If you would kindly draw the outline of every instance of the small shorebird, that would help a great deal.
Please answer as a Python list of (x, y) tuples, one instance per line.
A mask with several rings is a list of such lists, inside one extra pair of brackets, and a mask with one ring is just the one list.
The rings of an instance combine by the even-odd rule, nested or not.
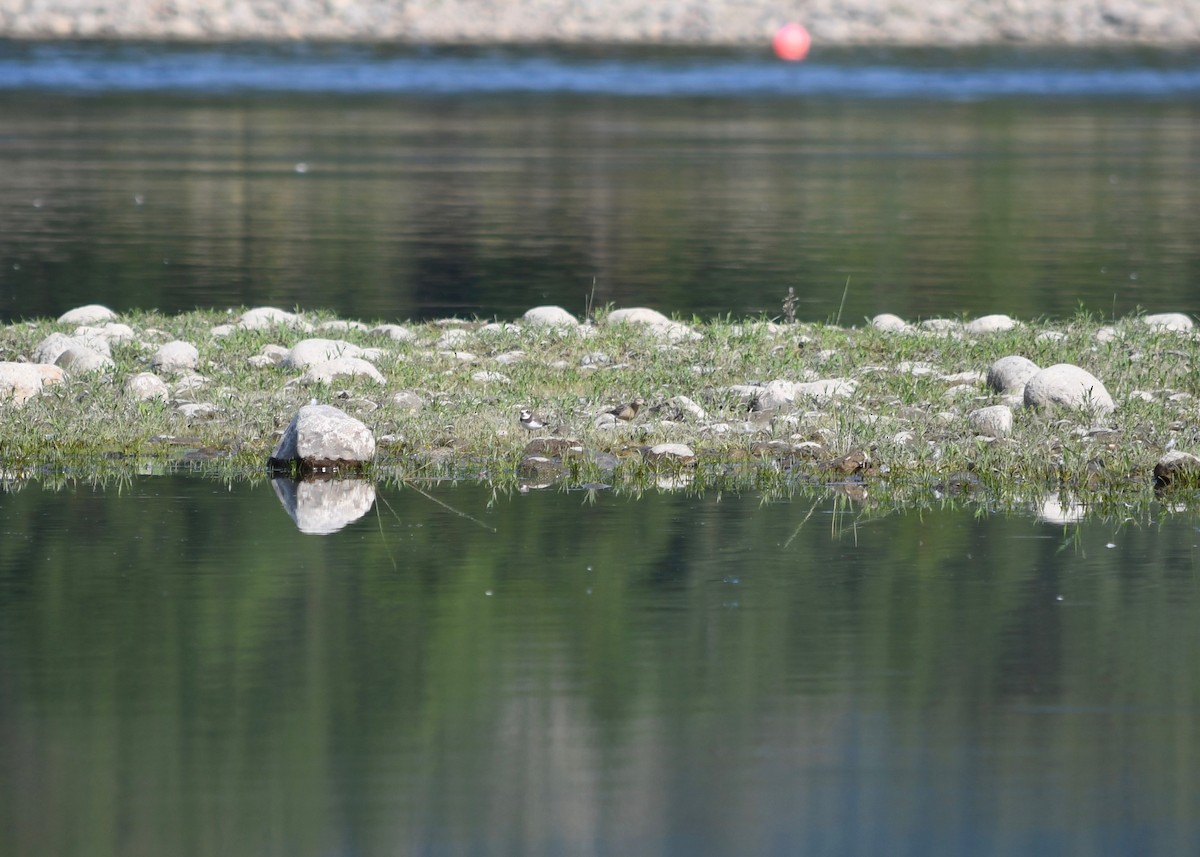
[(645, 399), (638, 395), (633, 401), (619, 405), (607, 412), (622, 421), (631, 421), (636, 417), (641, 406), (645, 404)]
[(543, 428), (547, 425), (547, 421), (539, 415), (528, 409), (524, 409), (520, 412), (519, 421), (522, 427), (529, 431), (536, 431)]

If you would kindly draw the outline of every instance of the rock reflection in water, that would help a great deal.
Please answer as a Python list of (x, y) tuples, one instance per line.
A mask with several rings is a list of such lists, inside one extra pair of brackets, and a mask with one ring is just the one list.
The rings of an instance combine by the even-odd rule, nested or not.
[(299, 481), (286, 477), (276, 477), (271, 480), (276, 495), (301, 532), (308, 534), (323, 535), (335, 533), (365, 515), (371, 508), (375, 500), (375, 485), (365, 480), (344, 479), (330, 480), (310, 479)]

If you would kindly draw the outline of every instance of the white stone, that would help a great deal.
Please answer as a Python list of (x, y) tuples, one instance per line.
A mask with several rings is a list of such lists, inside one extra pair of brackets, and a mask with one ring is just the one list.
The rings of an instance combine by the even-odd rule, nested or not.
[(86, 325), (94, 325), (113, 320), (119, 317), (117, 313), (102, 305), (93, 304), (74, 308), (64, 313), (58, 318), (58, 322), (65, 324)]
[(110, 323), (100, 326), (91, 326), (87, 325), (78, 327), (74, 332), (74, 336), (85, 340), (102, 339), (110, 343), (129, 342), (136, 338), (135, 333), (131, 327), (122, 323)]
[(468, 341), (471, 337), (471, 332), (460, 328), (454, 328), (445, 331), (433, 346), (440, 350), (455, 351), (461, 345)]
[(1082, 368), (1071, 364), (1058, 364), (1039, 371), (1025, 385), (1024, 402), (1027, 407), (1044, 407), (1057, 405), (1075, 408), (1088, 407), (1099, 413), (1111, 412), (1114, 408), (1113, 400), (1101, 381)]
[(1034, 362), (1023, 356), (1017, 355), (1010, 355), (999, 359), (992, 363), (987, 372), (986, 381), (988, 387), (999, 393), (1023, 391), (1026, 383), (1041, 370)]
[(1189, 331), (1194, 327), (1193, 319), (1182, 313), (1172, 312), (1147, 315), (1140, 318), (1141, 322), (1155, 329), (1174, 331)]
[(55, 360), (55, 364), (75, 375), (105, 370), (114, 366), (114, 362), (111, 358), (85, 346), (76, 345), (69, 348), (60, 354)]
[(339, 320), (327, 320), (317, 325), (316, 329), (324, 331), (336, 331), (340, 332), (351, 331), (361, 331), (366, 332), (368, 329), (367, 325), (357, 321)]
[(367, 514), (375, 502), (375, 486), (368, 481), (351, 479), (298, 481), (287, 478), (276, 478), (271, 480), (273, 488), (282, 505), (302, 533), (313, 535), (327, 535), (338, 531)]
[(39, 394), (46, 385), (61, 383), (64, 376), (63, 369), (55, 365), (35, 363), (0, 362), (0, 401), (10, 401), (17, 406), (21, 406), (29, 399)]
[(410, 341), (416, 339), (416, 335), (412, 331), (405, 327), (397, 324), (384, 324), (372, 328), (369, 333), (375, 336), (386, 336), (395, 341)]
[(703, 420), (707, 419), (707, 415), (703, 408), (687, 396), (678, 395), (671, 398), (667, 404), (681, 411), (695, 420)]
[(1101, 343), (1108, 343), (1113, 342), (1119, 339), (1119, 335), (1115, 328), (1110, 326), (1106, 326), (1098, 329), (1094, 335), (1096, 342)]
[(911, 326), (900, 317), (890, 313), (884, 313), (874, 316), (871, 320), (871, 326), (879, 330), (887, 332), (904, 332), (910, 330)]
[(491, 371), (482, 370), (473, 373), (472, 380), (478, 383), (490, 383), (507, 384), (511, 383), (511, 379), (502, 373)]
[(128, 378), (124, 384), (123, 391), (126, 396), (138, 400), (158, 399), (167, 402), (171, 396), (165, 383), (153, 373), (143, 372)]
[(261, 348), (259, 354), (248, 358), (251, 365), (261, 368), (284, 365), (290, 353), (290, 349), (277, 344), (267, 344)]
[(1018, 326), (1018, 322), (1009, 316), (1002, 314), (990, 314), (973, 320), (967, 323), (964, 328), (967, 333), (974, 334), (982, 334), (1012, 330)]
[(232, 334), (236, 328), (233, 324), (222, 324), (211, 327), (209, 333), (212, 338), (221, 338), (226, 337)]
[(161, 371), (172, 372), (193, 371), (199, 367), (199, 354), (197, 348), (190, 343), (177, 340), (165, 344), (159, 347), (152, 360), (152, 367)]
[(640, 307), (613, 310), (604, 320), (604, 324), (626, 324), (630, 323), (654, 325), (669, 325), (672, 321), (660, 312), (652, 309)]
[(393, 406), (409, 413), (416, 413), (424, 407), (425, 403), (424, 399), (415, 392), (407, 390), (402, 390), (394, 394), (391, 399)]
[(238, 326), (244, 329), (263, 329), (278, 326), (298, 327), (302, 325), (302, 320), (300, 316), (274, 307), (258, 307), (249, 310), (242, 315), (238, 322)]
[(969, 423), (973, 431), (980, 435), (1001, 438), (1011, 436), (1013, 424), (1013, 411), (1005, 405), (997, 405), (979, 409), (971, 412), (968, 416)]
[(340, 357), (326, 362), (310, 365), (301, 378), (299, 382), (306, 384), (318, 383), (331, 384), (336, 377), (367, 377), (379, 384), (385, 384), (386, 380), (376, 367), (367, 361), (356, 357)]
[(953, 319), (941, 318), (925, 319), (920, 324), (920, 328), (925, 331), (944, 335), (960, 331), (963, 328), (961, 322)]
[(217, 406), (211, 403), (185, 403), (178, 406), (176, 410), (185, 417), (190, 420), (203, 419), (209, 419), (221, 411)]
[(649, 461), (672, 460), (684, 464), (694, 463), (696, 459), (694, 451), (687, 444), (677, 443), (660, 443), (645, 451), (645, 458)]
[(55, 363), (61, 354), (71, 348), (88, 348), (107, 357), (111, 357), (111, 348), (107, 339), (100, 337), (68, 336), (59, 333), (52, 333), (43, 339), (35, 348), (32, 354), (33, 362), (51, 364)]
[(333, 406), (313, 404), (302, 407), (287, 428), (271, 457), (273, 461), (282, 463), (301, 461), (313, 464), (328, 462), (366, 462), (373, 459), (375, 452), (375, 440), (370, 430), (361, 422)]
[(501, 365), (513, 365), (524, 361), (526, 355), (524, 351), (514, 350), (515, 351), (506, 352), (498, 355), (494, 358), (495, 362)]
[(795, 384), (795, 397), (808, 397), (815, 400), (817, 404), (824, 404), (835, 398), (842, 398), (850, 396), (857, 390), (858, 382), (852, 379), (835, 378)]
[(575, 316), (561, 307), (555, 306), (537, 306), (526, 311), (522, 317), (522, 321), (531, 325), (543, 325), (577, 327), (579, 323)]
[(363, 349), (346, 341), (321, 338), (310, 338), (301, 341), (291, 348), (282, 364), (295, 369), (302, 369), (342, 357), (361, 357)]

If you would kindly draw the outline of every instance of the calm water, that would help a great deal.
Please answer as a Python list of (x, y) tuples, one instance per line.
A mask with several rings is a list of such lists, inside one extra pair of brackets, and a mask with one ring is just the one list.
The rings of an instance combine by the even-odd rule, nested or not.
[(379, 487), (380, 503), (329, 536), (303, 535), (270, 487), (155, 476), (108, 489), (23, 487), (0, 498), (0, 853), (14, 855), (726, 854), (1105, 855), (1197, 853), (1200, 832), (1200, 534), (1193, 514), (1148, 524), (1053, 526), (1028, 518), (936, 511), (879, 518), (821, 496), (765, 506), (759, 496), (650, 494), (636, 501), (604, 493), (498, 495), (480, 486), (428, 488), (467, 520), (410, 488)]
[(151, 46), (0, 45), (0, 319), (45, 316), (94, 300), (122, 309), (270, 304), (327, 309), (363, 319), (417, 319), (451, 314), (514, 317), (535, 303), (557, 303), (581, 314), (589, 303), (644, 304), (686, 315), (777, 313), (789, 286), (797, 290), (801, 319), (855, 321), (884, 310), (911, 317), (961, 313), (1065, 316), (1082, 307), (1107, 316), (1143, 308), (1200, 312), (1200, 205), (1200, 62), (1194, 55), (826, 52), (793, 67), (761, 53), (412, 51), (339, 47), (168, 49)]

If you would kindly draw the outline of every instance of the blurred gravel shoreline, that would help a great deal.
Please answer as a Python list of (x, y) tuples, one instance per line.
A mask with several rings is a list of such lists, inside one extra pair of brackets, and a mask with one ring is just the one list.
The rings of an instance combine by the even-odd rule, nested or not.
[(429, 44), (580, 43), (718, 45), (765, 44), (780, 23), (801, 20), (813, 34), (814, 46), (856, 44), (951, 46), (1002, 44), (1097, 46), (1133, 45), (1194, 46), (1200, 43), (1200, 0), (845, 0), (676, 0), (670, 3), (629, 0), (134, 0), (0, 0), (0, 39), (135, 39), (196, 41), (283, 40), (327, 40)]

